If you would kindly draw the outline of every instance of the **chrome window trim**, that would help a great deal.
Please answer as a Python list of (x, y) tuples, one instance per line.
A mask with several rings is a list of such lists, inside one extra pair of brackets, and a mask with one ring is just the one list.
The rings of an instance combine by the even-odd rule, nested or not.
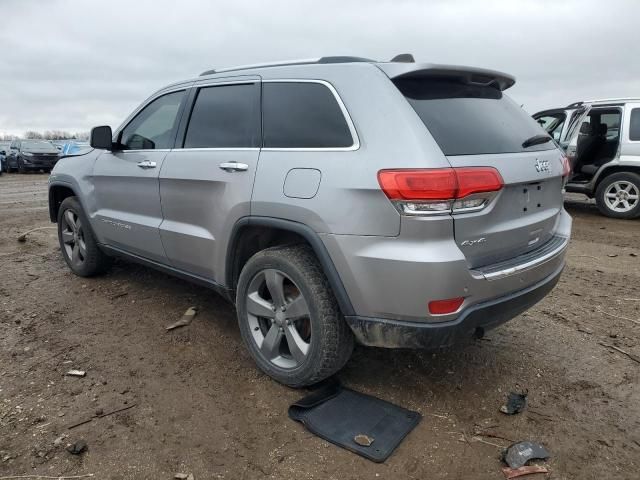
[(333, 85), (327, 81), (318, 79), (306, 79), (284, 78), (282, 79), (272, 79), (262, 80), (262, 83), (315, 83), (323, 85), (328, 88), (336, 100), (346, 122), (352, 138), (353, 144), (347, 147), (330, 147), (304, 148), (268, 147), (263, 147), (261, 151), (274, 151), (278, 152), (287, 151), (310, 152), (345, 151), (357, 151), (360, 147), (360, 141), (353, 121), (345, 105), (337, 91)]
[(188, 151), (247, 151), (261, 151), (260, 147), (191, 147), (185, 148), (179, 147), (181, 148), (175, 148), (170, 151), (181, 151), (179, 152)]
[(128, 150), (124, 150), (106, 151), (106, 153), (115, 154), (139, 153), (156, 152), (169, 152), (172, 150), (170, 149), (143, 149), (135, 150), (132, 149)]

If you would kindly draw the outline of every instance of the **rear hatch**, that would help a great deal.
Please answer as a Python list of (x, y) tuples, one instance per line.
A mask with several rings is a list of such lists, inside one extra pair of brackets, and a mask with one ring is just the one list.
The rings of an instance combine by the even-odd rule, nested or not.
[(444, 153), (452, 167), (494, 167), (502, 177), (504, 185), (480, 211), (453, 214), (455, 240), (467, 259), (470, 267), (481, 267), (519, 256), (542, 246), (553, 237), (555, 227), (563, 206), (563, 155), (546, 133), (522, 108), (502, 92), (514, 83), (513, 77), (497, 72), (457, 67), (433, 67), (419, 68), (406, 65), (403, 71), (394, 70), (386, 72), (416, 112)]

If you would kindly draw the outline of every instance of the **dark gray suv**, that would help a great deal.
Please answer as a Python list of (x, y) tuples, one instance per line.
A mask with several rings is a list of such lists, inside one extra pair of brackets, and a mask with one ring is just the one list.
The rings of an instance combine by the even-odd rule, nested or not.
[(516, 82), (511, 76), (496, 71), (410, 62), (378, 62), (361, 58), (327, 57), (317, 60), (221, 69), (163, 88), (144, 101), (114, 133), (108, 126), (92, 129), (93, 152), (60, 160), (51, 175), (49, 189), (51, 220), (58, 223), (61, 252), (72, 271), (85, 277), (104, 270), (111, 255), (119, 255), (214, 288), (235, 304), (241, 335), (259, 367), (278, 381), (294, 386), (308, 385), (332, 375), (348, 361), (354, 342), (381, 347), (437, 348), (476, 335), (514, 317), (543, 298), (559, 280), (572, 222), (563, 208), (562, 187), (568, 171), (566, 158), (539, 125), (503, 93)]

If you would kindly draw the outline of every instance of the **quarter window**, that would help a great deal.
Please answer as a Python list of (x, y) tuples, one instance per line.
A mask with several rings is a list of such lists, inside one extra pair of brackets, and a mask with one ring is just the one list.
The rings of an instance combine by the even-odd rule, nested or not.
[(191, 115), (184, 143), (184, 148), (243, 148), (260, 146), (260, 117), (259, 84), (242, 84), (201, 88), (197, 95)]
[(124, 128), (120, 135), (120, 143), (123, 148), (128, 150), (153, 149), (168, 149), (173, 147), (180, 106), (185, 91), (180, 91), (167, 94), (151, 102)]
[(352, 146), (354, 142), (344, 115), (334, 95), (328, 87), (320, 83), (304, 82), (268, 82), (263, 84), (263, 140), (265, 148), (342, 148)]
[(631, 110), (630, 124), (629, 135), (629, 139), (633, 141), (640, 141), (640, 108), (635, 108)]

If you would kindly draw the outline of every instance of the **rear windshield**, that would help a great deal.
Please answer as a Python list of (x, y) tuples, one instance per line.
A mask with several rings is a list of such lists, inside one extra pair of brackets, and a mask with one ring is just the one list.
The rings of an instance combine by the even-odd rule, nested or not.
[(431, 79), (399, 79), (394, 82), (419, 116), (445, 155), (495, 154), (554, 149), (553, 141), (523, 148), (523, 141), (546, 132), (519, 106), (495, 87), (464, 84), (453, 80)]

